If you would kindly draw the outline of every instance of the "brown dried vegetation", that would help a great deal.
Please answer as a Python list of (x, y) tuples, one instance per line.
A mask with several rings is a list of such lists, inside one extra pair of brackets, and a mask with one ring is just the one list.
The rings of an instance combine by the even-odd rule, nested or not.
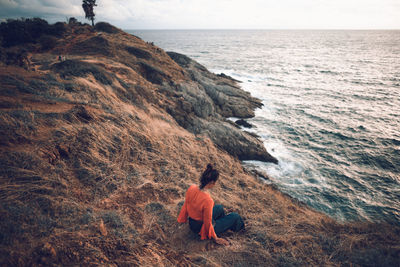
[[(207, 136), (193, 134), (182, 128), (163, 108), (176, 105), (175, 101), (160, 92), (158, 85), (189, 79), (189, 75), (162, 50), (131, 35), (119, 31), (98, 33), (85, 26), (71, 25), (53, 49), (46, 52), (33, 52), (28, 55), (31, 64), (28, 70), (0, 62), (0, 265), (17, 266), (94, 265), (117, 266), (351, 266), (399, 266), (400, 250), (400, 227), (392, 225), (363, 223), (341, 224), (291, 199), (243, 169), (239, 161), (215, 146)], [(198, 181), (199, 175), (208, 162), (214, 163), (221, 173), (219, 184), (211, 193), (216, 203), (222, 203), (228, 211), (236, 211), (244, 216), (247, 227), (244, 232), (224, 234), (231, 244), (225, 248), (208, 241), (201, 241), (184, 225), (177, 225), (176, 217), (188, 186)], [(67, 57), (67, 61), (58, 62), (59, 53)]]

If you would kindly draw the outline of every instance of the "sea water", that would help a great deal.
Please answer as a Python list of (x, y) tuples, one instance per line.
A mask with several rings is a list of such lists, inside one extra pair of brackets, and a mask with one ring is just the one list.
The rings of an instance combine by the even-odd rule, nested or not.
[(270, 182), (278, 186), (280, 190), (339, 220), (356, 220), (383, 221), (400, 224), (400, 31), (268, 30), (164, 30), (136, 31), (129, 32), (166, 50), (182, 53), (194, 59), (215, 73), (225, 73), (242, 82), (242, 88), (261, 100), (264, 105), (249, 122), (256, 127), (250, 129), (261, 137), (268, 151), (280, 161), (278, 165), (247, 160), (244, 164), (264, 170), (270, 177)]

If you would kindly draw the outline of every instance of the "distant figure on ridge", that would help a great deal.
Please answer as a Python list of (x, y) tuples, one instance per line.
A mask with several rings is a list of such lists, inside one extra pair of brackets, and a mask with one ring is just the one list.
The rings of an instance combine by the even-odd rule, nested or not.
[(231, 213), (226, 216), (222, 205), (214, 205), (214, 202), (209, 193), (205, 191), (214, 187), (219, 176), (219, 172), (213, 168), (211, 164), (208, 164), (206, 169), (203, 173), (200, 180), (200, 186), (194, 185), (190, 186), (186, 193), (185, 201), (178, 217), (178, 223), (186, 223), (189, 216), (189, 225), (191, 230), (201, 236), (201, 240), (208, 239), (213, 239), (218, 244), (223, 245), (227, 245), (229, 244), (227, 240), (216, 236), (228, 230), (239, 231), (244, 228), (244, 223), (240, 215), (236, 213)]

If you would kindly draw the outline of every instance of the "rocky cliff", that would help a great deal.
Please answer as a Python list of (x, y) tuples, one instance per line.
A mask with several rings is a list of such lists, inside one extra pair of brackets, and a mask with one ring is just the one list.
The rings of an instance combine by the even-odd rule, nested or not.
[[(144, 266), (253, 266), (352, 265), (397, 264), (399, 256), (400, 228), (392, 225), (361, 223), (341, 224), (289, 198), (243, 169), (239, 160), (248, 159), (276, 162), (266, 151), (261, 141), (227, 121), (227, 117), (249, 118), (262, 103), (241, 90), (235, 80), (223, 75), (216, 75), (186, 56), (163, 50), (105, 23), (98, 23), (95, 28), (77, 23), (51, 25), (38, 20), (21, 22), (23, 26), (43, 33), (20, 40), (3, 28), (22, 29), (1, 25), (0, 77), (0, 264), (7, 266), (48, 266), (69, 265)], [(220, 247), (209, 241), (201, 241), (184, 225), (177, 225), (176, 218), (187, 188), (198, 181), (200, 174), (210, 161), (222, 173), (218, 185), (211, 193), (216, 203), (222, 203), (228, 210), (243, 214), (247, 227), (245, 232), (224, 234), (231, 246)]]

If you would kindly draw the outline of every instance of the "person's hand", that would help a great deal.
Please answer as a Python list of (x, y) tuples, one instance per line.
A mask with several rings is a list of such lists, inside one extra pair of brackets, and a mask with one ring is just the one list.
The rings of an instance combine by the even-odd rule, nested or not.
[(220, 238), (216, 237), (215, 241), (217, 244), (226, 246), (230, 244), (229, 243), (226, 239), (223, 238)]

